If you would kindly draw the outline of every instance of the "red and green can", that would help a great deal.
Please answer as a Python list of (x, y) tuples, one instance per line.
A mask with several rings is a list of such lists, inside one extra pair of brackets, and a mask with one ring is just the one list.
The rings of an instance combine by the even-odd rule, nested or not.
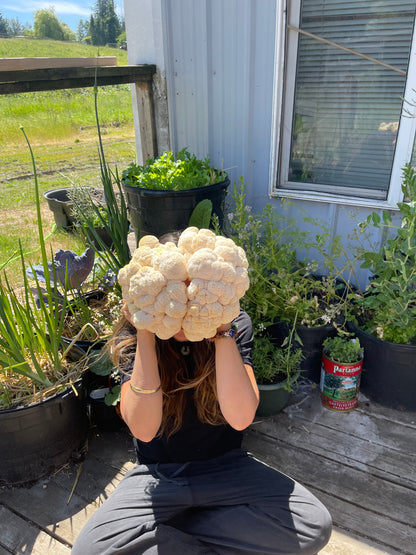
[(321, 398), (323, 406), (336, 411), (345, 412), (352, 410), (357, 406), (360, 381), (362, 369), (363, 361), (350, 364), (346, 364), (331, 360), (323, 354), (322, 359), (321, 378), (320, 382)]

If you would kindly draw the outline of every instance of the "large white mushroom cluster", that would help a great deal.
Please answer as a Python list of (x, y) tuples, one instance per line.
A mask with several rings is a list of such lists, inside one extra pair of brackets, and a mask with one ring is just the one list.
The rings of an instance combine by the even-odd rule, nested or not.
[(160, 339), (167, 339), (178, 333), (182, 328), (189, 341), (197, 341), (215, 336), (218, 326), (231, 322), (240, 313), (239, 301), (249, 287), (248, 264), (244, 250), (228, 238), (216, 236), (212, 230), (189, 227), (181, 234), (177, 246), (171, 242), (161, 244), (157, 238), (149, 235), (141, 239), (130, 263), (120, 270), (118, 278), (134, 325), (138, 329), (145, 329), (155, 333)]

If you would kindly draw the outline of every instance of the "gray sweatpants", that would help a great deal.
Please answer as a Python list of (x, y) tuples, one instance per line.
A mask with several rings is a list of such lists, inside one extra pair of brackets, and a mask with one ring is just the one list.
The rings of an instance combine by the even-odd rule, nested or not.
[(328, 542), (331, 531), (331, 518), (325, 507), (305, 488), (291, 479), (259, 461), (241, 449), (236, 449), (220, 457), (200, 462), (139, 465), (127, 473), (110, 497), (92, 516), (78, 537), (72, 550), (72, 555), (149, 554), (175, 555), (202, 554), (315, 554)]

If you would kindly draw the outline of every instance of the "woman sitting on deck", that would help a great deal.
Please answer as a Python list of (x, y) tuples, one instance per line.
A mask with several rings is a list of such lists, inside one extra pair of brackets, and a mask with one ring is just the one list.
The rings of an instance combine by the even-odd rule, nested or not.
[(95, 512), (79, 535), (72, 550), (73, 555), (95, 555), (156, 553), (169, 555), (206, 554), (315, 554), (328, 542), (331, 530), (331, 518), (325, 507), (305, 488), (288, 477), (259, 461), (241, 448), (243, 430), (252, 423), (257, 409), (259, 395), (251, 363), (253, 336), (250, 318), (243, 312), (231, 323), (220, 326), (212, 339), (189, 342), (183, 330), (164, 341), (149, 331), (135, 328), (126, 305), (123, 310), (124, 316), (114, 333), (112, 354), (123, 375), (121, 398), (121, 413), (133, 436), (139, 464), (127, 473), (108, 500)]

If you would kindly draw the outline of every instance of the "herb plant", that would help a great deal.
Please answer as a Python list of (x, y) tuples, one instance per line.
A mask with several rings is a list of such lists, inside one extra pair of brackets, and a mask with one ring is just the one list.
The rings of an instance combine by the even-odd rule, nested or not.
[(189, 153), (186, 148), (177, 153), (176, 160), (172, 152), (165, 152), (159, 157), (155, 159), (150, 159), (146, 161), (145, 165), (141, 166), (135, 163), (131, 163), (122, 173), (122, 178), (125, 184), (142, 188), (150, 189), (171, 190), (184, 190), (208, 185), (220, 182), (226, 178), (225, 173), (221, 170), (217, 170), (211, 167), (209, 156), (202, 160), (197, 158)]
[(323, 343), (323, 353), (334, 362), (349, 364), (359, 362), (363, 356), (363, 350), (358, 339), (359, 338), (353, 338), (346, 336), (341, 336), (340, 335), (333, 337), (327, 337)]
[(300, 372), (300, 366), (303, 356), (301, 348), (291, 349), (290, 346), (280, 347), (274, 345), (269, 337), (265, 336), (255, 336), (254, 343), (252, 352), (253, 368), (257, 383), (265, 385), (279, 383), (286, 380), (285, 389), (291, 390)]
[[(233, 196), (235, 208), (229, 216), (230, 235), (238, 245), (242, 246), (246, 253), (249, 265), (250, 286), (241, 303), (252, 319), (255, 330), (260, 331), (277, 320), (283, 322), (310, 327), (333, 323), (341, 318), (347, 301), (348, 281), (343, 277), (345, 268), (351, 263), (347, 258), (343, 266), (336, 263), (344, 254), (341, 237), (332, 237), (329, 231), (318, 221), (305, 216), (303, 223), (310, 227), (313, 231), (301, 231), (298, 226), (301, 222), (277, 213), (269, 203), (260, 214), (252, 214), (250, 207), (246, 205), (244, 185), (241, 181), (240, 187), (235, 186)], [(316, 260), (303, 260), (296, 254), (301, 251), (316, 254)], [(326, 275), (319, 275), (319, 267), (325, 268)]]

